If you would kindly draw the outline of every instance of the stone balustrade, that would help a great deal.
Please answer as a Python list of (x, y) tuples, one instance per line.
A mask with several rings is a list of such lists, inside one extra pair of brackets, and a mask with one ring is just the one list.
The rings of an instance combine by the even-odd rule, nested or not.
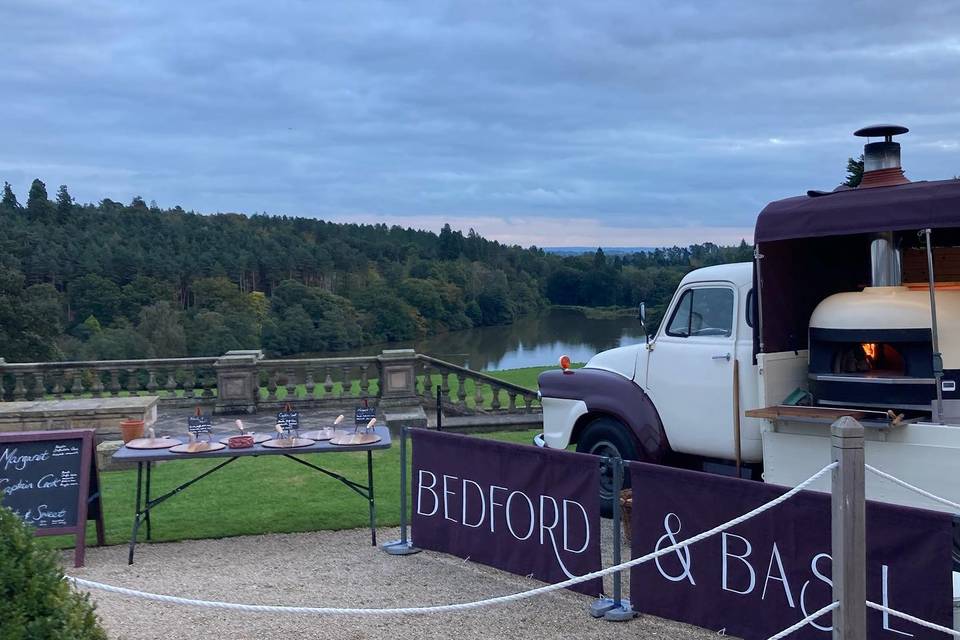
[(7, 363), (0, 359), (0, 402), (39, 400), (124, 397), (139, 395), (159, 396), (160, 406), (212, 406), (215, 413), (251, 413), (285, 406), (312, 407), (364, 404), (383, 407), (423, 406), (435, 409), (439, 387), (443, 411), (452, 415), (487, 414), (527, 414), (541, 411), (535, 391), (410, 350), (385, 350), (379, 356), (290, 359), (266, 359), (259, 350), (231, 351), (219, 357), (133, 360), (24, 363)]

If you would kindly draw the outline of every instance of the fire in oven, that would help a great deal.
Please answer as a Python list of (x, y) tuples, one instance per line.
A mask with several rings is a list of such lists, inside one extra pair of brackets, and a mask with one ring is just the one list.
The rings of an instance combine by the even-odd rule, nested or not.
[(831, 406), (857, 406), (875, 408), (929, 411), (935, 395), (931, 333), (929, 329), (873, 329), (865, 330), (810, 328), (809, 385), (815, 404)]

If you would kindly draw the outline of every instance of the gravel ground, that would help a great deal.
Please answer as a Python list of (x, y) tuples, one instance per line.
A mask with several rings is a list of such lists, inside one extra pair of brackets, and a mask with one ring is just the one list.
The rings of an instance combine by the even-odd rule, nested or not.
[[(138, 545), (135, 565), (127, 566), (125, 545), (88, 549), (85, 568), (73, 569), (66, 554), (64, 560), (68, 575), (135, 589), (192, 598), (258, 604), (365, 607), (415, 606), (477, 600), (534, 588), (542, 583), (439, 553), (425, 552), (409, 557), (394, 557), (370, 546), (367, 529), (336, 532), (327, 531)], [(111, 639), (187, 640), (293, 638), (331, 638), (350, 640), (373, 638), (461, 639), (488, 638), (532, 639), (565, 638), (712, 638), (713, 632), (645, 615), (625, 624), (595, 620), (585, 613), (592, 599), (566, 590), (506, 605), (462, 613), (395, 617), (363, 617), (256, 614), (178, 606), (93, 590), (100, 617)], [(398, 529), (380, 529), (379, 540), (398, 539)], [(609, 532), (604, 555), (610, 556)]]

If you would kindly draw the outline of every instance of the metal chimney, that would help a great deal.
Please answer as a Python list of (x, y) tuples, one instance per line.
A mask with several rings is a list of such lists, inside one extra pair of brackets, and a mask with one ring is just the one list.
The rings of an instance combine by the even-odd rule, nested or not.
[(871, 243), (871, 286), (875, 287), (894, 286), (900, 286), (902, 282), (901, 255), (892, 232), (883, 232), (875, 236)]
[(880, 124), (862, 128), (854, 132), (855, 136), (872, 138), (877, 137), (884, 137), (883, 142), (870, 142), (864, 145), (864, 172), (859, 188), (866, 188), (904, 184), (911, 182), (904, 175), (901, 165), (900, 144), (892, 140), (892, 136), (907, 133), (909, 129), (900, 125)]

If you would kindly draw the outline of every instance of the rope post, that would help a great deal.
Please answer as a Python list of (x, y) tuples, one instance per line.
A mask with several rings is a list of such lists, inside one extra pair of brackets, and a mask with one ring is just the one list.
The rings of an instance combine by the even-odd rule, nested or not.
[(840, 605), (833, 613), (833, 640), (866, 640), (866, 584), (864, 428), (858, 421), (845, 415), (831, 425), (832, 461), (839, 463), (832, 471), (831, 506), (833, 600)]
[(408, 427), (403, 427), (401, 431), (400, 446), (400, 528), (401, 536), (400, 540), (385, 543), (381, 548), (390, 555), (411, 555), (422, 551), (414, 546), (408, 537), (407, 508), (408, 501), (407, 478), (407, 451)]
[[(621, 565), (622, 508), (620, 502), (620, 494), (623, 487), (623, 460), (617, 456), (613, 458), (604, 458), (601, 464), (608, 465), (612, 468), (612, 524), (613, 566)], [(625, 621), (634, 618), (635, 614), (628, 600), (622, 600), (622, 571), (613, 572), (613, 589), (612, 598), (600, 598), (593, 603), (590, 608), (590, 615), (596, 618), (602, 617), (609, 621)]]

